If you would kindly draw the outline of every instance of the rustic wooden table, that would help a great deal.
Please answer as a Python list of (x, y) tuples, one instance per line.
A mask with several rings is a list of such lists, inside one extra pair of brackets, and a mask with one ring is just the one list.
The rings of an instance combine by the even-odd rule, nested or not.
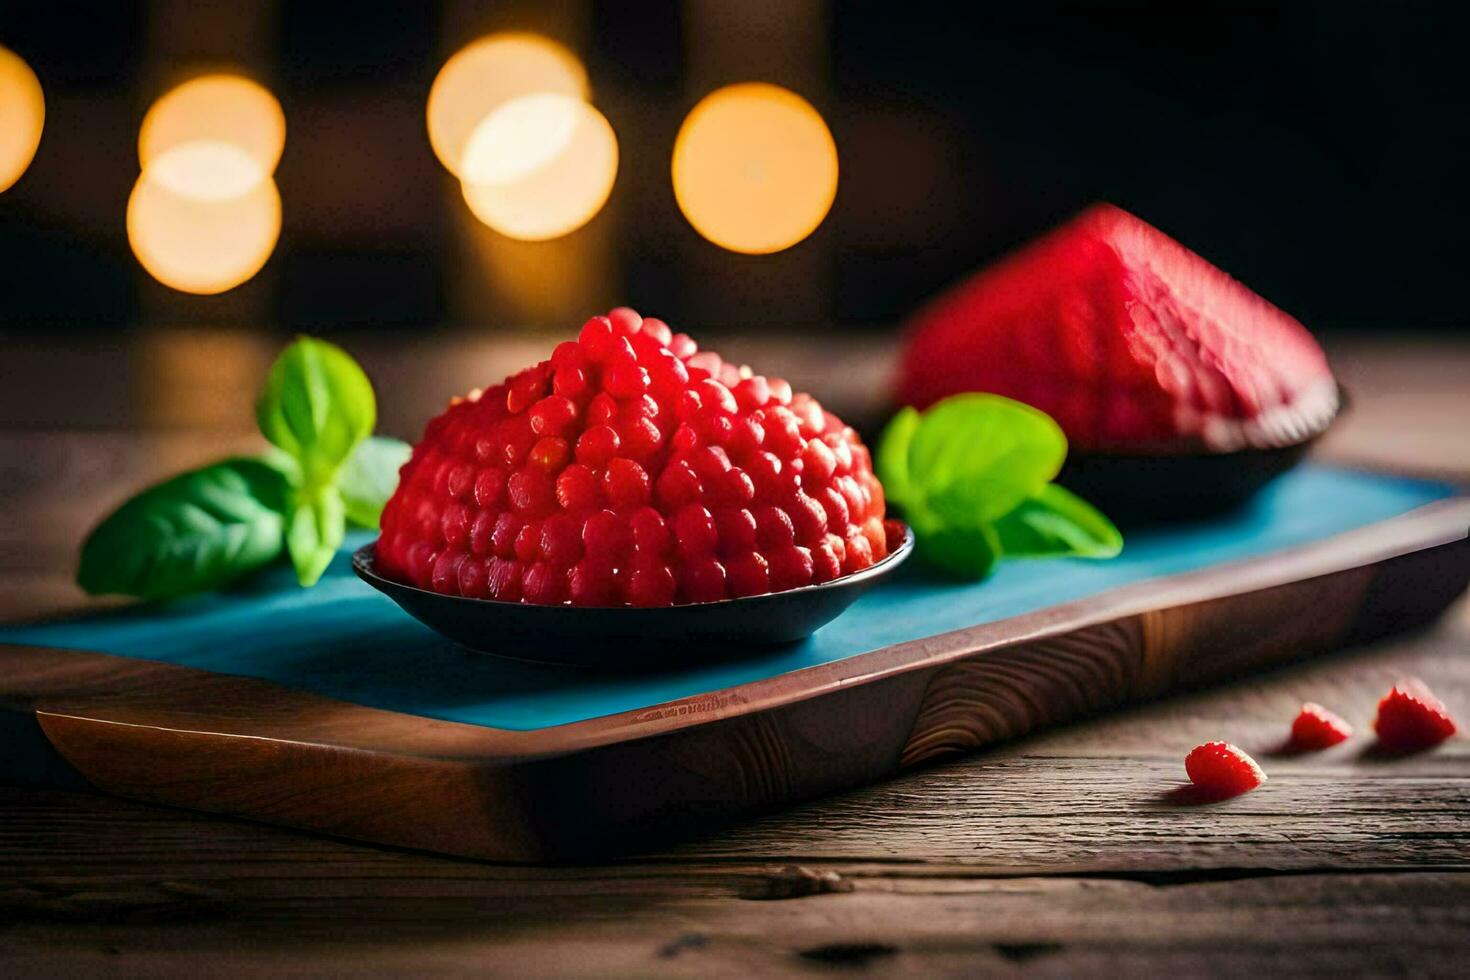
[[(1365, 726), (1378, 696), (1400, 675), (1419, 675), (1464, 716), (1470, 715), (1470, 609), (1462, 602), (1432, 631), (1058, 730), (651, 853), (596, 866), (511, 867), (382, 849), (91, 795), (0, 785), (0, 974), (13, 975), (393, 972), (532, 975), (777, 975), (852, 969), (938, 975), (983, 972), (1180, 974), (1270, 972), (1459, 974), (1470, 970), (1470, 743), (1458, 739), (1425, 756), (1376, 759), (1361, 739), (1319, 755), (1270, 756), (1300, 701), (1318, 699)], [(230, 449), (250, 447), (249, 402), (278, 340), (247, 334), (144, 332), (127, 339), (0, 336), (0, 618), (27, 617), (83, 604), (69, 581), (76, 543), (90, 521), (140, 482)], [(1331, 457), (1470, 474), (1470, 346), (1415, 340), (1341, 342), (1332, 352), (1356, 407), (1321, 450)], [(447, 391), (482, 383), (550, 341), (424, 338), (410, 346), (346, 337), (379, 383), (386, 430), (409, 436)], [(817, 362), (801, 343), (746, 340), (733, 346), (823, 392), (840, 412), (870, 410), (887, 362), (881, 344), (864, 342), (838, 371)], [(1272, 778), (1261, 790), (1223, 804), (1180, 807), (1172, 798), (1189, 746), (1224, 737), (1264, 756)]]

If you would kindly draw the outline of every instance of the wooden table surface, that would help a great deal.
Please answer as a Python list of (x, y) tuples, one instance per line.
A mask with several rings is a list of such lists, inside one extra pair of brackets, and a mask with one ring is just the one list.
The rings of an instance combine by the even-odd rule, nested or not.
[[(1031, 737), (1000, 749), (604, 865), (547, 867), (496, 865), (383, 849), (91, 795), (0, 784), (0, 974), (14, 975), (392, 972), (533, 975), (787, 975), (848, 970), (933, 975), (991, 973), (1464, 973), (1470, 969), (1470, 743), (1462, 739), (1409, 759), (1376, 758), (1362, 737), (1324, 753), (1290, 757), (1273, 754), (1301, 700), (1321, 700), (1366, 730), (1377, 698), (1400, 676), (1420, 675), (1465, 719), (1470, 715), (1470, 611), (1464, 600), (1432, 631)], [(251, 447), (248, 407), (278, 339), (243, 333), (144, 332), (125, 339), (30, 335), (0, 338), (0, 618), (28, 617), (84, 604), (69, 581), (77, 542), (91, 521), (141, 482), (230, 450)], [(1329, 457), (1470, 474), (1470, 346), (1440, 339), (1346, 340), (1331, 349), (1355, 407), (1321, 449)], [(449, 391), (485, 382), (552, 341), (439, 337), (396, 343), (344, 336), (378, 383), (385, 429), (408, 437)], [(888, 360), (881, 341), (862, 341), (838, 371), (819, 362), (802, 342), (749, 339), (728, 345), (823, 393), (839, 412), (870, 413)], [(1179, 805), (1183, 754), (1197, 742), (1223, 737), (1257, 753), (1271, 777), (1259, 791), (1214, 806)]]

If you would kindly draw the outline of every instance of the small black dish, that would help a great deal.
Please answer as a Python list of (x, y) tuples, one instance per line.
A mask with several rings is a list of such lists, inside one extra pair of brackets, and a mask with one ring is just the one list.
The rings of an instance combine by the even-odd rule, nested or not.
[(1209, 454), (1205, 453), (1151, 456), (1122, 454), (1070, 454), (1056, 481), (1095, 505), (1123, 529), (1208, 518), (1238, 509), (1278, 477), (1295, 467), (1306, 455), (1315, 438), (1288, 446)]
[(1216, 516), (1242, 507), (1267, 485), (1300, 463), (1316, 443), (1349, 407), (1348, 393), (1339, 385), (1337, 410), (1302, 441), (1278, 446), (1250, 447), (1231, 452), (1157, 455), (1070, 452), (1057, 481), (1102, 510), (1123, 529), (1196, 520)]
[(657, 608), (549, 606), (442, 595), (385, 578), (374, 570), (374, 544), (362, 547), (353, 556), (353, 569), (360, 578), (392, 599), (409, 614), (452, 641), (479, 652), (539, 662), (601, 669), (644, 670), (662, 667), (686, 667), (694, 663), (797, 642), (831, 621), (911, 554), (914, 542), (911, 529), (899, 548), (869, 568), (825, 583), (759, 596)]

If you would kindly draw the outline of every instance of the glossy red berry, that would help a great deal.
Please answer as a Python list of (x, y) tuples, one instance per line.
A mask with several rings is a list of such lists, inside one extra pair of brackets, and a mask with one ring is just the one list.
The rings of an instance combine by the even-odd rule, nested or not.
[(768, 558), (771, 587), (774, 592), (797, 588), (812, 584), (815, 565), (811, 549), (793, 545), (774, 550)]
[(565, 439), (558, 437), (545, 437), (540, 439), (533, 445), (528, 457), (532, 465), (548, 474), (555, 474), (565, 466), (570, 458), (570, 449)]
[(687, 504), (674, 514), (674, 530), (676, 550), (681, 560), (692, 561), (713, 555), (717, 544), (717, 532), (714, 518), (708, 509), (697, 504)]
[(657, 561), (636, 561), (632, 569), (627, 586), (627, 599), (630, 604), (636, 606), (662, 606), (672, 604), (675, 597), (676, 585), (673, 573), (670, 567)]
[(616, 455), (621, 445), (621, 440), (616, 430), (605, 424), (598, 424), (588, 429), (579, 436), (575, 451), (577, 460), (590, 466), (603, 466)]
[(377, 558), (387, 575), (441, 592), (506, 601), (608, 605), (708, 602), (828, 581), (882, 559), (899, 539), (884, 523), (884, 498), (867, 451), (850, 428), (780, 379), (764, 378), (706, 351), (662, 322), (623, 307), (585, 322), (575, 340), (557, 344), (550, 358), (453, 405), (428, 424), (383, 515)]
[(1185, 760), (1186, 771), (1191, 781), (1204, 793), (1213, 797), (1235, 796), (1255, 788), (1266, 780), (1266, 775), (1252, 758), (1242, 750), (1227, 742), (1217, 741), (1199, 745), (1189, 753)]
[(616, 506), (625, 507), (638, 506), (647, 502), (651, 490), (648, 474), (640, 464), (630, 459), (620, 457), (610, 460), (602, 478), (604, 491), (609, 501)]
[(683, 600), (689, 602), (708, 602), (721, 600), (728, 597), (727, 584), (727, 572), (724, 565), (712, 556), (690, 562), (684, 565), (679, 576), (680, 582), (680, 590)]
[(460, 595), (473, 598), (490, 598), (487, 590), (488, 578), (485, 563), (473, 557), (467, 557), (459, 564), (457, 588)]
[(502, 512), (496, 516), (494, 528), (492, 532), (492, 541), (493, 553), (499, 558), (510, 558), (514, 556), (514, 546), (524, 522), (515, 514), (508, 512)]
[(729, 587), (731, 595), (736, 597), (762, 594), (770, 591), (769, 563), (760, 553), (751, 551), (735, 555), (730, 558), (726, 565), (729, 578)]
[(506, 558), (498, 558), (487, 564), (488, 581), (487, 586), (491, 598), (501, 601), (513, 602), (521, 601), (523, 597), (522, 586), (523, 569), (519, 562)]
[(534, 604), (558, 604), (566, 600), (568, 589), (566, 570), (547, 562), (537, 562), (530, 565), (525, 571), (522, 584), (522, 589), (525, 601)]
[(566, 431), (576, 419), (577, 407), (571, 398), (561, 395), (551, 395), (540, 400), (531, 407), (529, 417), (531, 428), (536, 434), (544, 436), (556, 436)]
[(633, 546), (633, 536), (631, 528), (623, 518), (609, 510), (603, 510), (588, 516), (581, 530), (585, 554), (604, 560), (613, 568), (619, 567)]
[(603, 558), (589, 557), (578, 562), (569, 572), (569, 600), (573, 605), (586, 606), (602, 606), (616, 604), (615, 567), (613, 563)]
[(534, 464), (512, 475), (508, 482), (508, 491), (510, 503), (515, 510), (528, 515), (537, 516), (550, 512), (555, 503), (554, 488), (551, 477)]
[(616, 335), (610, 319), (604, 316), (597, 316), (590, 319), (585, 323), (578, 337), (578, 342), (585, 356), (592, 361), (602, 361), (614, 350), (613, 343)]
[(646, 369), (638, 365), (632, 355), (611, 360), (604, 373), (604, 382), (607, 392), (619, 398), (635, 398), (643, 394), (650, 386), (650, 378)]
[(557, 478), (556, 493), (559, 504), (565, 511), (578, 512), (594, 509), (601, 502), (601, 493), (597, 474), (591, 467), (581, 463), (575, 463), (563, 470)]
[(813, 582), (819, 584), (839, 577), (841, 573), (841, 561), (830, 541), (824, 540), (811, 549), (813, 564)]
[(540, 553), (543, 559), (555, 566), (563, 568), (572, 564), (580, 558), (582, 553), (582, 537), (579, 522), (570, 514), (563, 512), (551, 516), (542, 524)]
[(763, 550), (770, 551), (795, 544), (795, 533), (793, 520), (787, 511), (774, 505), (764, 505), (753, 510), (757, 528), (757, 542)]
[(618, 334), (626, 336), (634, 334), (640, 330), (644, 320), (636, 311), (628, 307), (618, 307), (609, 311), (606, 318)]
[(628, 519), (636, 556), (646, 560), (661, 560), (667, 556), (673, 541), (673, 536), (663, 516), (653, 507), (643, 507), (633, 512)]
[(714, 516), (717, 532), (717, 538), (722, 554), (729, 556), (755, 550), (757, 540), (757, 526), (755, 518), (747, 508), (725, 508), (715, 511)]
[(656, 341), (662, 348), (669, 348), (673, 339), (673, 333), (665, 322), (656, 318), (642, 318), (641, 323), (642, 332)]

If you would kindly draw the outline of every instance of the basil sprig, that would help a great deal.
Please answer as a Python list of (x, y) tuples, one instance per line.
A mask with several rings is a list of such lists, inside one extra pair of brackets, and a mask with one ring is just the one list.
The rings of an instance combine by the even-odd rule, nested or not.
[(262, 433), (276, 447), (260, 457), (229, 459), (185, 472), (139, 493), (107, 517), (84, 541), (77, 581), (90, 594), (121, 594), (161, 600), (216, 588), (288, 554), (303, 587), (316, 583), (341, 545), (347, 522), (375, 528), (411, 448), (397, 440), (370, 435), (377, 415), (372, 385), (355, 361), (339, 347), (318, 339), (302, 336), (277, 357), (257, 404), (256, 418)]
[(1001, 558), (1063, 556), (1107, 559), (1121, 553), (1123, 540), (1115, 526), (1090, 504), (1051, 481), (1059, 473), (1067, 451), (1066, 438), (1054, 420), (1037, 409), (994, 394), (962, 394), (943, 400), (922, 413), (906, 407), (890, 422), (880, 441), (875, 463), (889, 501), (900, 507), (914, 530), (920, 553), (939, 567), (964, 578), (984, 578)]
[(262, 435), (300, 464), (305, 484), (314, 487), (329, 484), (358, 443), (371, 433), (376, 421), (376, 403), (370, 381), (352, 357), (335, 345), (312, 338), (301, 338), (282, 353), (272, 365), (256, 405), (256, 420)]

